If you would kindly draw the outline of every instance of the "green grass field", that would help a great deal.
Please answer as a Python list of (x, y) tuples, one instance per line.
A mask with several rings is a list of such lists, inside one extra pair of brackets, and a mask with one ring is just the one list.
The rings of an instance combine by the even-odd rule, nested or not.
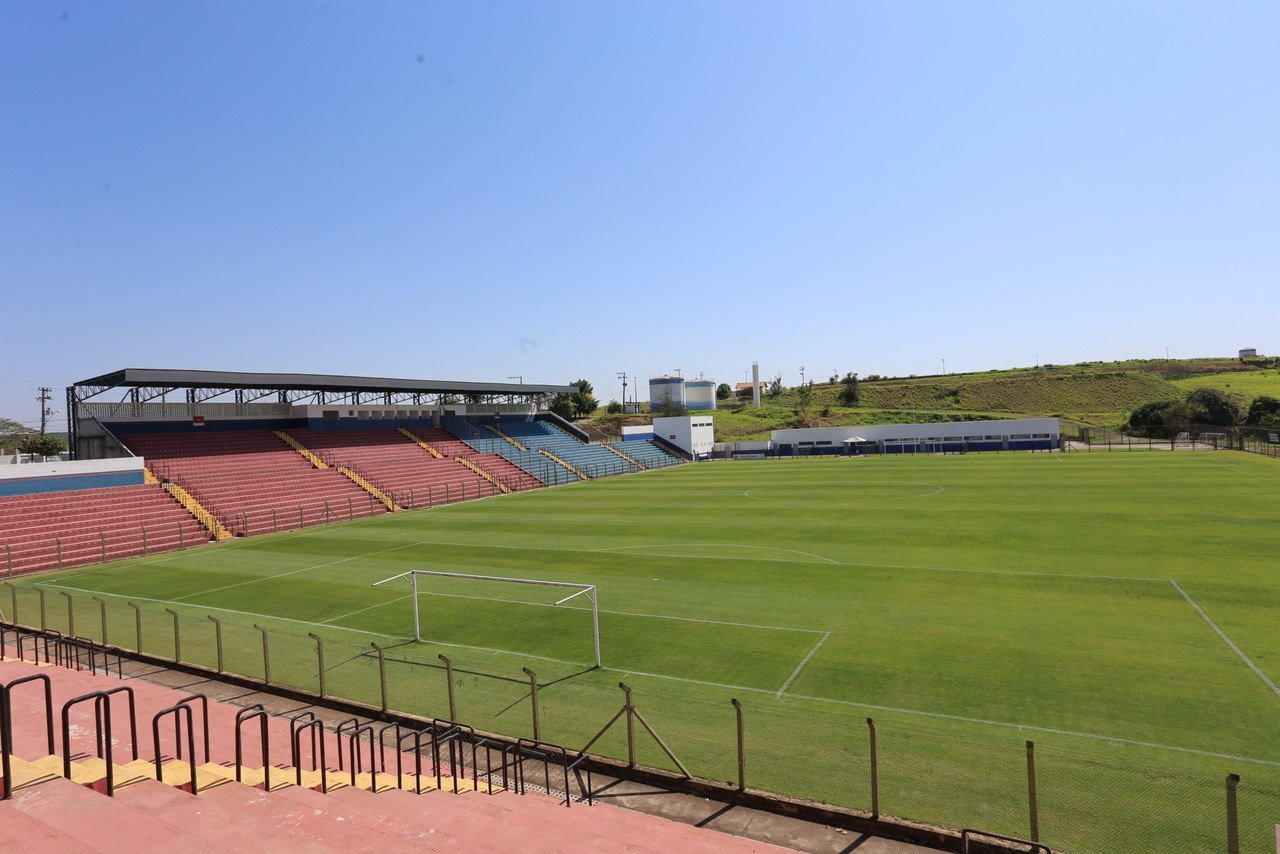
[[(633, 688), (637, 708), (695, 776), (736, 781), (733, 697), (745, 704), (748, 785), (869, 810), (868, 716), (877, 721), (881, 811), (924, 821), (1028, 835), (1025, 741), (1036, 742), (1041, 840), (1067, 851), (1222, 850), (1225, 837), (1224, 778), (1238, 772), (1244, 850), (1269, 850), (1280, 815), (1280, 573), (1280, 469), (1275, 460), (1231, 452), (1146, 452), (814, 459), (704, 464), (268, 537), (41, 577), (49, 626), (98, 638), (100, 596), (112, 643), (135, 645), (134, 602), (143, 613), (143, 648), (173, 656), (173, 611), (179, 614), (182, 660), (214, 665), (213, 616), (222, 622), (227, 670), (262, 677), (261, 625), (270, 633), (272, 680), (314, 690), (318, 675), (312, 631), (324, 637), (328, 693), (378, 703), (376, 643), (386, 648), (390, 706), (427, 717), (449, 715), (441, 653), (453, 659), (458, 717), (480, 729), (525, 737), (533, 733), (526, 666), (538, 673), (542, 737), (577, 749), (587, 743), (622, 705), (621, 680)], [(593, 668), (590, 612), (584, 596), (554, 608), (564, 589), (446, 579), (422, 581), (423, 643), (414, 642), (409, 586), (372, 584), (414, 568), (598, 585), (603, 667)], [(19, 622), (39, 624), (38, 600), (30, 579), (15, 580)], [(592, 750), (625, 758), (625, 738), (619, 725)], [(651, 740), (640, 739), (639, 762), (674, 768)]]

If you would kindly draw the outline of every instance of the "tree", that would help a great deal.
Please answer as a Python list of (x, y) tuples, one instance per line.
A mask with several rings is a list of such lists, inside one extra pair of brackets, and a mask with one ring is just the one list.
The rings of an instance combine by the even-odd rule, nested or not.
[(571, 395), (574, 415), (579, 418), (590, 416), (598, 406), (598, 401), (594, 398), (592, 385), (586, 379), (580, 379), (570, 384), (579, 390)]
[(1192, 406), (1189, 415), (1192, 423), (1226, 427), (1234, 426), (1239, 422), (1241, 414), (1238, 406), (1225, 392), (1211, 388), (1200, 388), (1190, 393), (1186, 401)]
[(840, 402), (848, 406), (853, 406), (858, 404), (858, 375), (854, 372), (849, 372), (840, 381), (844, 386), (839, 395)]
[(574, 416), (575, 408), (572, 395), (565, 393), (557, 394), (548, 407), (549, 411), (566, 420), (572, 420)]
[(63, 441), (59, 438), (54, 436), (37, 434), (30, 434), (22, 438), (18, 444), (18, 450), (22, 453), (43, 456), (55, 456), (61, 453), (66, 449)]
[(798, 411), (802, 416), (807, 414), (809, 408), (812, 401), (813, 383), (811, 379), (807, 384), (800, 386), (798, 393)]
[(15, 447), (22, 439), (35, 433), (33, 429), (28, 427), (17, 421), (5, 418), (0, 418), (0, 447)]
[(772, 398), (776, 398), (782, 395), (783, 390), (781, 374), (777, 374), (769, 383), (769, 396)]
[(1139, 406), (1132, 411), (1127, 424), (1131, 429), (1141, 432), (1152, 427), (1159, 428), (1165, 426), (1167, 412), (1174, 403), (1170, 401), (1157, 401), (1145, 403)]
[(726, 383), (722, 383), (717, 386), (716, 395), (717, 400), (725, 400), (733, 396), (733, 389)]
[(683, 403), (679, 403), (673, 400), (669, 392), (665, 392), (659, 405), (652, 413), (659, 417), (680, 417), (688, 414), (688, 409)]
[(1265, 395), (1261, 395), (1252, 401), (1243, 421), (1246, 426), (1265, 427), (1280, 426), (1280, 399)]
[(615, 399), (610, 401), (606, 410), (608, 414), (618, 414), (624, 412), (624, 406)]

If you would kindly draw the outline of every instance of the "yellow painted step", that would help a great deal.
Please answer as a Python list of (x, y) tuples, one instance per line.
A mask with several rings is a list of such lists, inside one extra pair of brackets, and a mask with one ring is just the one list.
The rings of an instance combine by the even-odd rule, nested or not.
[(475, 464), (471, 461), (465, 458), (459, 457), (458, 460), (462, 465), (468, 468), (484, 479), (493, 484), (504, 494), (511, 493), (511, 489)]
[(646, 466), (638, 460), (631, 457), (620, 450), (610, 443), (602, 443), (601, 446), (627, 461), (636, 466), (641, 470), (647, 470)]
[(61, 778), (61, 763), (58, 759), (58, 769), (54, 771), (46, 760), (51, 759), (57, 759), (57, 757), (44, 757), (40, 760), (34, 761), (28, 761), (12, 755), (11, 760), (12, 786), (13, 790), (17, 790), (52, 780)]
[(444, 455), (431, 445), (425, 441), (417, 437), (406, 428), (401, 427), (396, 429), (406, 437), (424, 449), (434, 457), (438, 459), (444, 458)]
[(279, 438), (311, 462), (314, 467), (320, 469), (326, 469), (330, 467), (292, 436), (283, 431), (273, 431), (273, 434)]
[[(295, 770), (291, 767), (281, 767), (271, 766), (270, 771), (270, 791), (276, 791), (295, 785)], [(254, 787), (262, 787), (264, 780), (264, 770), (260, 768), (254, 768), (242, 767), (240, 783)], [(210, 764), (201, 767), (210, 773), (218, 775), (231, 782), (236, 782), (236, 770), (234, 766), (225, 766), (214, 764)]]
[(590, 479), (586, 474), (574, 466), (558, 457), (549, 451), (543, 449), (539, 449), (539, 453), (551, 459), (567, 468), (585, 481)]

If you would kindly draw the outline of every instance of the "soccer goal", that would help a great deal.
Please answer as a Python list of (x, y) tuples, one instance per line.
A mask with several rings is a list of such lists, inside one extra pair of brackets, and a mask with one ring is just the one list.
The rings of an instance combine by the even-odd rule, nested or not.
[(1184, 431), (1177, 434), (1173, 442), (1173, 448), (1195, 449), (1195, 442), (1192, 438), (1190, 433)]
[[(435, 579), (518, 585), (530, 585), (571, 589), (577, 591), (553, 602), (527, 604), (545, 604), (553, 607), (563, 605), (583, 595), (591, 604), (592, 625), (595, 665), (601, 667), (601, 656), (597, 586), (588, 584), (493, 576), (429, 570), (413, 570), (373, 583), (374, 587), (402, 580), (408, 583), (412, 589), (414, 633), (415, 640), (423, 642), (423, 616), (419, 598), (423, 595), (441, 595), (430, 589), (430, 582)], [(462, 598), (485, 598), (464, 595)]]
[(1226, 433), (1220, 432), (1205, 432), (1198, 435), (1197, 442), (1201, 445), (1207, 445), (1215, 450), (1228, 447), (1228, 438)]

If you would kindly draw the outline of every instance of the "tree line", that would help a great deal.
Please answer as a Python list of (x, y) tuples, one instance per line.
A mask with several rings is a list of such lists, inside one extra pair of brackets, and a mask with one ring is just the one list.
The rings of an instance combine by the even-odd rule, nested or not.
[(1175, 429), (1181, 431), (1194, 425), (1216, 426), (1225, 428), (1244, 427), (1280, 427), (1280, 399), (1266, 395), (1257, 396), (1245, 408), (1229, 394), (1215, 388), (1201, 388), (1190, 392), (1181, 400), (1154, 401), (1142, 404), (1134, 409), (1124, 427), (1125, 431), (1137, 435), (1158, 436)]

